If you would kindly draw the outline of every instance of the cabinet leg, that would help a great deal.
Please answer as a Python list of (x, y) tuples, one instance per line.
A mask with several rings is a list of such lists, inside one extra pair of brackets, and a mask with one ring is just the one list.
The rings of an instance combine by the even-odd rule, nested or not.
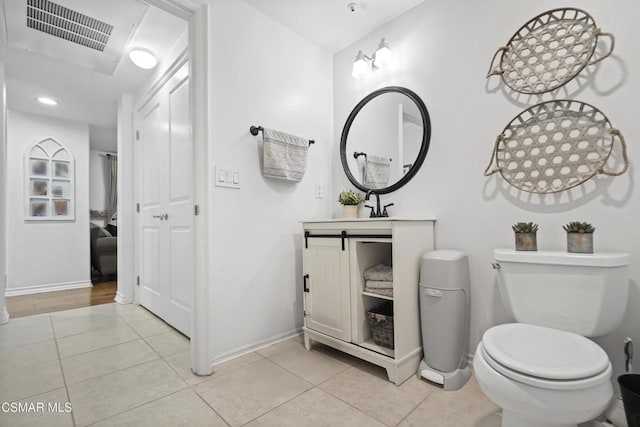
[(388, 367), (390, 368), (386, 368), (387, 374), (389, 381), (393, 383), (398, 386), (402, 384), (403, 380), (399, 377), (398, 373), (398, 369), (395, 367)]
[(308, 334), (308, 333), (305, 332), (304, 335), (304, 345), (306, 350), (309, 351), (311, 350), (311, 340)]

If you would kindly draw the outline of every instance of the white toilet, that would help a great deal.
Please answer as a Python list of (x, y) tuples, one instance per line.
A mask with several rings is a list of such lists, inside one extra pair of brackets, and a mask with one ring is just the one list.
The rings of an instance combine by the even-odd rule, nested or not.
[(503, 409), (502, 427), (570, 427), (594, 419), (606, 409), (613, 395), (611, 379), (611, 364), (604, 350), (586, 337), (596, 337), (612, 331), (619, 325), (625, 312), (629, 278), (628, 268), (630, 255), (621, 253), (577, 254), (548, 251), (524, 252), (497, 248), (493, 253), (497, 265), (499, 290), (505, 306), (518, 323), (499, 325), (487, 330), (475, 353), (473, 365), (478, 383), (486, 396)]

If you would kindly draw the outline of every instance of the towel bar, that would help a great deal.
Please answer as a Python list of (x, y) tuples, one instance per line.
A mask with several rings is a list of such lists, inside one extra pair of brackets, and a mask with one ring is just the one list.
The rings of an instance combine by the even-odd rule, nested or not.
[[(250, 133), (255, 136), (257, 136), (259, 132), (265, 131), (263, 130), (265, 129), (261, 126), (251, 126), (250, 129)], [(308, 140), (310, 145), (315, 143), (315, 140)]]
[[(354, 158), (357, 159), (361, 156), (364, 156), (366, 160), (367, 158), (367, 153), (363, 152), (354, 152), (353, 155)], [(389, 161), (392, 162), (392, 158), (390, 158)]]

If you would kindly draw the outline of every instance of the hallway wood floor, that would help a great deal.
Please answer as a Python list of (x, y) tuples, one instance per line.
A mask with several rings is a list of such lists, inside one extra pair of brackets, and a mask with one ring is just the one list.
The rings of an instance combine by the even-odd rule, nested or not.
[(117, 281), (98, 283), (90, 288), (86, 288), (18, 296), (11, 297), (7, 297), (7, 309), (11, 318), (15, 318), (44, 313), (48, 313), (71, 309), (111, 303), (114, 301), (115, 296), (117, 289)]

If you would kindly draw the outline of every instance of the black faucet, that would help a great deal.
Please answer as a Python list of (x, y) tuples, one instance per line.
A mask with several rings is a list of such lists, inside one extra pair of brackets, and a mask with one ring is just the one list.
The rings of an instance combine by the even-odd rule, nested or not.
[(377, 217), (381, 217), (382, 215), (380, 208), (380, 201), (379, 194), (373, 190), (368, 190), (365, 196), (365, 201), (369, 201), (371, 195), (373, 194), (375, 195), (377, 200), (376, 207), (375, 209), (371, 206), (364, 205), (372, 209), (371, 210), (370, 217), (372, 218)]
[(376, 196), (376, 207), (365, 205), (367, 207), (371, 209), (370, 218), (383, 217), (388, 217), (388, 213), (386, 208), (393, 205), (393, 203), (384, 206), (384, 211), (381, 211), (380, 204), (380, 198), (378, 193), (373, 190), (369, 190), (365, 196), (365, 201), (369, 201), (370, 197), (372, 194)]

